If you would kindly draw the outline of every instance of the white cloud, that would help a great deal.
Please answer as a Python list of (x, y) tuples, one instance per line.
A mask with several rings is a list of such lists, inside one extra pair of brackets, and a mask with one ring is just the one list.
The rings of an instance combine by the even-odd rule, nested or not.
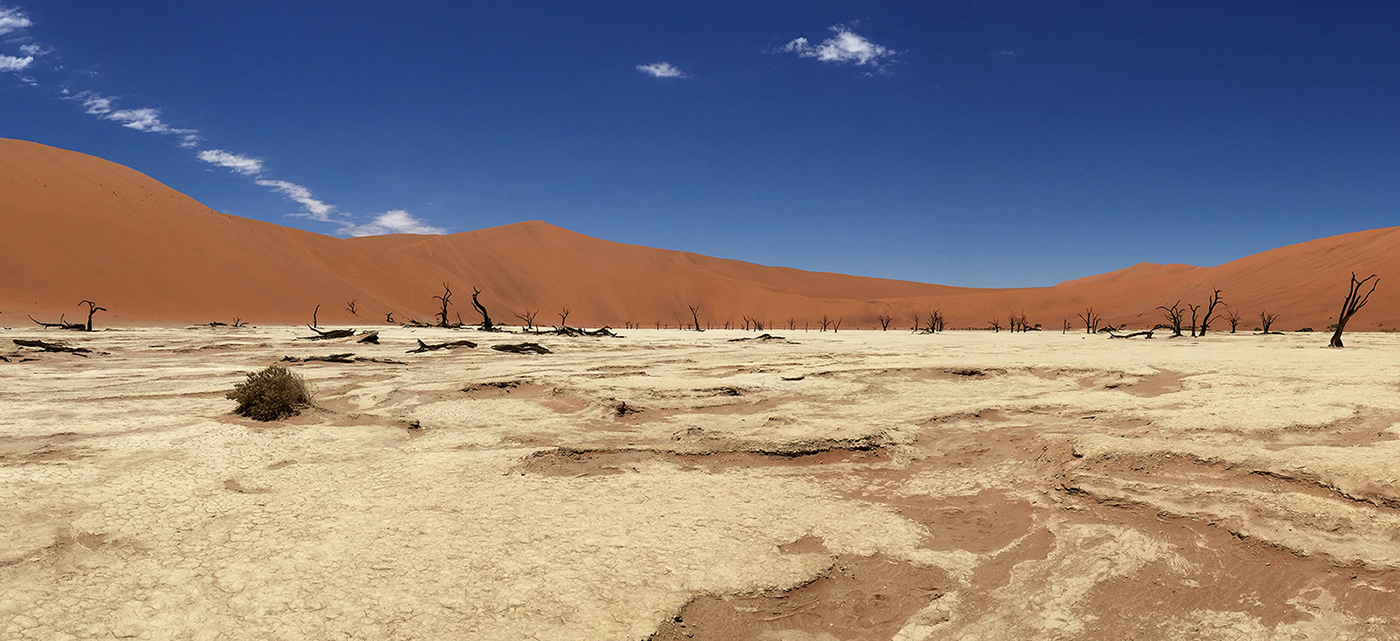
[(197, 156), (199, 160), (227, 168), (244, 175), (255, 176), (262, 172), (262, 162), (258, 159), (231, 153), (216, 149), (200, 151)]
[(445, 229), (427, 225), (416, 219), (405, 210), (392, 210), (378, 216), (370, 223), (363, 225), (346, 225), (340, 229), (340, 233), (350, 236), (367, 236), (402, 233), (417, 234), (429, 234), (436, 235), (445, 233)]
[(258, 185), (268, 187), (283, 194), (290, 199), (302, 205), (305, 210), (304, 213), (294, 215), (313, 219), (322, 222), (335, 222), (329, 217), (334, 211), (335, 207), (312, 197), (310, 190), (300, 185), (286, 181), (261, 179), (256, 181)]
[(814, 46), (805, 38), (795, 38), (777, 51), (796, 53), (802, 57), (815, 58), (823, 62), (850, 63), (860, 66), (866, 65), (878, 68), (883, 60), (897, 54), (888, 48), (874, 43), (862, 36), (851, 31), (845, 25), (836, 25), (829, 28), (837, 34)]
[(40, 45), (36, 44), (25, 44), (20, 47), (21, 53), (32, 56), (35, 55), (40, 55), (45, 53)]
[(686, 78), (689, 76), (668, 62), (662, 61), (643, 65), (637, 65), (636, 69), (643, 73), (658, 78)]
[(0, 54), (0, 71), (20, 71), (30, 66), (34, 59), (33, 55), (22, 58)]
[(0, 35), (5, 34), (32, 26), (32, 22), (24, 13), (17, 9), (11, 8), (0, 7)]
[(115, 98), (100, 95), (90, 91), (84, 91), (69, 98), (82, 101), (86, 114), (95, 115), (102, 119), (120, 123), (125, 127), (144, 132), (179, 136), (183, 139), (179, 146), (186, 148), (196, 147), (199, 138), (197, 130), (171, 127), (161, 120), (161, 111), (153, 108), (127, 109), (114, 109), (113, 104)]

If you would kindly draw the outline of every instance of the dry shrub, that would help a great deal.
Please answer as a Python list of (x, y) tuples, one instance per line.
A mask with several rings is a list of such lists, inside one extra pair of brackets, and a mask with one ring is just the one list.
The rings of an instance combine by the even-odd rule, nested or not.
[(227, 393), (226, 397), (239, 403), (234, 413), (261, 421), (270, 421), (298, 414), (301, 409), (312, 405), (311, 393), (302, 377), (280, 365), (274, 365), (260, 371), (248, 374), (246, 382), (236, 384), (233, 391)]

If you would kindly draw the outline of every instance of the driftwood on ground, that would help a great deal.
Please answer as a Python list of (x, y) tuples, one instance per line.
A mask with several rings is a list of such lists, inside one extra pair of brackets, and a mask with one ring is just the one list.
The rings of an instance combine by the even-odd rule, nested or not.
[(537, 343), (524, 342), (517, 344), (507, 344), (493, 345), (491, 349), (499, 351), (521, 354), (525, 353), (546, 354), (552, 353), (552, 351)]
[(356, 343), (362, 343), (379, 344), (379, 332), (376, 331), (365, 333)]
[(1140, 336), (1144, 336), (1148, 339), (1152, 339), (1156, 330), (1155, 328), (1151, 330), (1146, 330), (1125, 334), (1117, 334), (1109, 331), (1109, 338), (1130, 338)]
[(37, 348), (47, 352), (55, 352), (72, 353), (86, 357), (92, 350), (85, 348), (77, 348), (55, 343), (49, 343), (41, 340), (13, 339), (14, 344), (21, 347), (28, 347)]
[(782, 341), (786, 340), (784, 337), (772, 335), (765, 333), (755, 337), (746, 337), (731, 339), (727, 342), (761, 341)]
[(72, 323), (66, 322), (64, 314), (60, 316), (60, 321), (56, 323), (46, 323), (35, 319), (30, 314), (29, 319), (39, 325), (46, 328), (55, 328), (78, 331), (87, 331), (87, 326), (82, 323)]
[(578, 328), (573, 328), (566, 325), (559, 327), (555, 327), (552, 331), (535, 332), (538, 334), (551, 334), (574, 337), (578, 336), (601, 337), (605, 336), (610, 337), (618, 337), (620, 336), (611, 331), (611, 328), (606, 326), (596, 330), (591, 331)]
[(383, 359), (364, 357), (357, 357), (352, 353), (345, 353), (341, 354), (333, 354), (325, 356), (309, 356), (300, 358), (289, 356), (284, 356), (281, 362), (302, 363), (309, 362), (354, 363), (364, 362), (388, 364), (407, 364), (406, 362), (389, 359)]
[(307, 326), (318, 335), (314, 336), (306, 337), (298, 337), (302, 340), (325, 340), (343, 338), (349, 337), (355, 334), (356, 329), (345, 329), (326, 331), (321, 331), (309, 325)]
[(450, 349), (461, 346), (470, 348), (474, 348), (478, 345), (471, 341), (463, 340), (446, 342), (439, 344), (426, 344), (420, 338), (418, 342), (419, 347), (406, 353), (419, 353), (443, 349)]

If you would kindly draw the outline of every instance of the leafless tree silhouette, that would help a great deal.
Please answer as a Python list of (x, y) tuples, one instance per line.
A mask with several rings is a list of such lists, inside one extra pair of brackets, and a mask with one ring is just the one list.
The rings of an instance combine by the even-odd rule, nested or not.
[(491, 319), (485, 307), (480, 303), (478, 298), (481, 291), (473, 285), (472, 303), (474, 308), (479, 312), (483, 319), (480, 329), (484, 331), (496, 331), (496, 328)]
[(1169, 326), (1173, 331), (1172, 337), (1178, 337), (1182, 336), (1181, 326), (1185, 310), (1180, 309), (1180, 300), (1169, 308), (1165, 306), (1159, 306), (1158, 309), (1164, 310), (1164, 315), (1169, 322)]
[(1222, 304), (1228, 306), (1222, 302), (1220, 296), (1221, 290), (1217, 289), (1213, 289), (1213, 294), (1208, 303), (1205, 315), (1201, 322), (1199, 336), (1205, 336), (1209, 327), (1215, 307)]
[[(1367, 303), (1369, 296), (1373, 293), (1378, 282), (1378, 277), (1374, 274), (1358, 281), (1353, 271), (1350, 281), (1349, 292), (1344, 302), (1338, 317), (1336, 329), (1329, 344), (1332, 347), (1340, 348), (1344, 347), (1342, 335), (1346, 325), (1353, 315)], [(1359, 290), (1373, 280), (1371, 287), (1364, 296), (1359, 294)]]
[(876, 317), (877, 321), (880, 325), (882, 331), (888, 331), (889, 326), (893, 320), (891, 316), (882, 314)]
[(357, 303), (357, 299), (353, 299), (347, 302), (347, 310), (353, 315), (358, 316), (356, 308)]
[(1262, 333), (1266, 335), (1273, 333), (1270, 329), (1273, 323), (1277, 320), (1278, 316), (1277, 314), (1269, 314), (1265, 312), (1260, 313)]
[(830, 326), (832, 322), (828, 315), (824, 314), (822, 318), (820, 319), (821, 329), (820, 331), (825, 332)]
[(563, 307), (559, 313), (561, 320), (561, 328), (567, 327), (567, 318), (571, 311), (568, 307)]
[(1092, 334), (1096, 332), (1101, 321), (1101, 317), (1093, 312), (1092, 307), (1088, 307), (1084, 313), (1078, 314), (1078, 317), (1086, 323), (1086, 333)]
[(794, 331), (795, 329), (795, 318), (789, 318), (787, 322), (790, 331)]
[(452, 293), (448, 284), (443, 282), (444, 290), (444, 294), (439, 296), (434, 296), (433, 298), (441, 301), (442, 307), (441, 312), (436, 315), (439, 320), (439, 326), (445, 328), (450, 327), (449, 317), (449, 313), (448, 309)]
[(85, 330), (89, 332), (93, 331), (93, 316), (98, 311), (107, 311), (106, 309), (97, 305), (93, 302), (88, 300), (84, 300), (77, 304), (80, 306), (84, 304), (89, 305), (88, 318)]
[(993, 330), (995, 334), (1000, 332), (1001, 326), (998, 319), (992, 319), (989, 323), (989, 329)]
[(693, 318), (695, 325), (696, 332), (703, 331), (700, 325), (698, 318), (698, 312), (699, 306), (688, 306)]
[(1241, 319), (1241, 316), (1238, 311), (1232, 310), (1225, 314), (1224, 318), (1229, 322), (1231, 328), (1230, 333), (1232, 334), (1236, 333), (1237, 327)]
[(533, 312), (527, 307), (523, 313), (512, 313), (515, 317), (526, 323), (525, 329), (528, 331), (535, 331), (535, 319), (539, 312), (538, 310)]

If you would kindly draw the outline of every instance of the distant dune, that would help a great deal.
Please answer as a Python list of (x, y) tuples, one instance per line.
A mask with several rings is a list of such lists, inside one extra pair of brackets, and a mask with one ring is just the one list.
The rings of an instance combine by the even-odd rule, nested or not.
[[(1203, 303), (1213, 287), (1244, 317), (1241, 328), (1254, 328), (1260, 310), (1281, 315), (1276, 330), (1311, 326), (1321, 331), (1335, 319), (1351, 272), (1380, 275), (1380, 288), (1349, 328), (1359, 331), (1400, 326), (1400, 227), (1363, 231), (1275, 249), (1212, 268), (1146, 263), (1045, 288), (977, 289), (803, 271), (603, 241), (537, 221), (444, 236), (401, 235), (340, 239), (218, 213), (139, 172), (87, 155), (28, 142), (0, 139), (0, 326), (28, 325), (27, 313), (43, 320), (80, 317), (79, 299), (92, 299), (111, 311), (98, 315), (98, 325), (181, 324), (242, 319), (256, 324), (307, 323), (317, 304), (322, 324), (380, 325), (391, 312), (395, 321), (432, 318), (444, 282), (452, 286), (453, 315), (471, 324), (481, 320), (469, 303), (473, 285), (496, 322), (516, 323), (513, 313), (540, 309), (539, 323), (557, 323), (560, 308), (570, 308), (570, 325), (611, 326), (690, 323), (689, 305), (699, 305), (702, 325), (742, 324), (746, 315), (778, 326), (817, 327), (822, 316), (842, 320), (842, 329), (877, 327), (876, 315), (894, 316), (894, 327), (909, 329), (915, 315), (941, 309), (949, 327), (986, 327), (989, 321), (1024, 312), (1029, 321), (1054, 330), (1090, 306), (1107, 322), (1147, 328), (1161, 319), (1155, 306), (1181, 301)], [(355, 299), (358, 317), (345, 309)]]

